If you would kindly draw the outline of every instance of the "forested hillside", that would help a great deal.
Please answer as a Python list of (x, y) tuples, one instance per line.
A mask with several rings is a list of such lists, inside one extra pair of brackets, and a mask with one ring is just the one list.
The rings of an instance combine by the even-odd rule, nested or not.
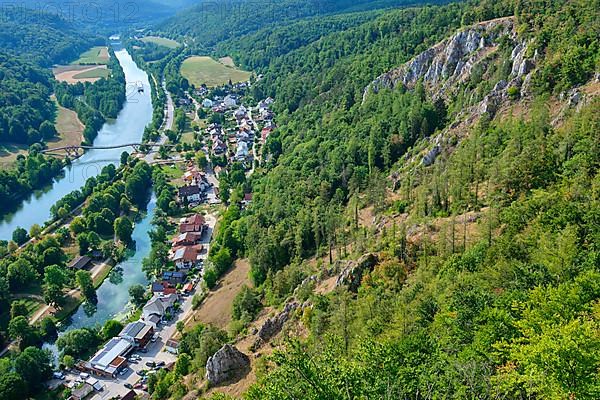
[[(194, 7), (185, 10), (173, 17), (157, 25), (156, 29), (170, 36), (188, 36), (192, 38), (194, 45), (201, 49), (210, 49), (220, 42), (230, 38), (237, 38), (243, 35), (257, 31), (268, 26), (285, 26), (297, 20), (313, 16), (323, 16), (351, 11), (361, 11), (423, 3), (422, 1), (400, 0), (382, 0), (378, 1), (362, 0), (353, 1), (345, 0), (324, 1), (314, 0), (309, 1), (293, 0), (286, 0), (278, 2), (266, 1), (229, 0), (221, 2), (202, 1)], [(429, 3), (440, 3), (444, 1), (433, 1)]]
[[(207, 356), (228, 339), (249, 354), (257, 381), (244, 395), (249, 399), (427, 398), (594, 399), (600, 397), (600, 321), (598, 317), (600, 218), (600, 133), (598, 76), (600, 64), (600, 8), (597, 0), (519, 1), (476, 2), (314, 18), (280, 27), (264, 27), (251, 34), (218, 44), (217, 49), (265, 75), (252, 89), (256, 100), (274, 96), (278, 128), (268, 137), (261, 167), (248, 179), (222, 178), (237, 195), (253, 192), (252, 206), (244, 210), (233, 201), (222, 217), (210, 257), (216, 267), (225, 259), (248, 257), (254, 288), (242, 290), (234, 302), (230, 335), (206, 326), (184, 333), (180, 368), (160, 374), (150, 387), (154, 399), (181, 398), (191, 391), (200, 397)], [(285, 316), (284, 329), (267, 344), (255, 332), (271, 327)], [(187, 29), (198, 41), (210, 41), (204, 33)], [(233, 393), (228, 384), (210, 391)]]
[(41, 29), (45, 30), (47, 26), (43, 21), (36, 21), (37, 13), (48, 14), (54, 18), (69, 21), (79, 28), (105, 36), (114, 34), (116, 29), (127, 29), (133, 26), (147, 27), (149, 22), (156, 22), (173, 15), (179, 10), (197, 3), (197, 0), (145, 0), (139, 1), (117, 0), (101, 0), (74, 2), (58, 2), (51, 0), (24, 0), (19, 2), (7, 3), (5, 9), (11, 12), (15, 10), (19, 13), (28, 13), (27, 21), (42, 22)]
[(52, 77), (50, 71), (0, 51), (0, 142), (8, 142), (29, 144), (53, 137), (56, 133), (53, 123), (55, 108), (49, 97), (52, 92)]
[(38, 9), (29, 9), (19, 5), (8, 5), (2, 8), (2, 17), (0, 21), (0, 48), (17, 56), (24, 56), (30, 61), (48, 68), (54, 64), (67, 63), (77, 58), (79, 54), (94, 45), (104, 44), (104, 39), (93, 34), (84, 32), (71, 21), (65, 19), (56, 14), (43, 12)]

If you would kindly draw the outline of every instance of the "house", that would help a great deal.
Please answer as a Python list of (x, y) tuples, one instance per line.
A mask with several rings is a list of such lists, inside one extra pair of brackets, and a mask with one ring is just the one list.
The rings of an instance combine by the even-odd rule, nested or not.
[(79, 270), (84, 269), (88, 267), (92, 260), (90, 257), (86, 256), (80, 256), (76, 258), (68, 265), (68, 268), (76, 270)]
[(238, 120), (239, 120), (243, 119), (246, 115), (247, 114), (247, 110), (244, 106), (240, 106), (234, 113), (234, 117)]
[(218, 155), (224, 154), (227, 149), (226, 145), (220, 140), (215, 140), (212, 147), (213, 154)]
[(120, 370), (127, 366), (127, 356), (134, 348), (133, 344), (127, 340), (119, 337), (112, 338), (112, 339), (95, 354), (86, 366), (93, 373), (102, 376), (115, 378)]
[(93, 388), (90, 384), (84, 382), (73, 390), (70, 398), (74, 400), (82, 400), (95, 390)]
[(119, 333), (119, 337), (127, 340), (134, 345), (139, 348), (145, 347), (152, 337), (154, 333), (154, 329), (152, 325), (144, 323), (143, 321), (136, 321), (130, 323), (124, 327), (122, 331)]
[(246, 193), (245, 192), (244, 197), (241, 203), (244, 205), (247, 205), (251, 203), (253, 197), (252, 193)]
[(234, 107), (237, 105), (237, 101), (232, 95), (228, 95), (224, 98), (223, 102), (224, 106), (230, 108)]
[(164, 320), (168, 313), (171, 313), (175, 304), (176, 304), (179, 298), (178, 294), (171, 294), (167, 296), (155, 296), (143, 307), (142, 312), (142, 319), (148, 323), (155, 326), (162, 320)]
[(181, 218), (179, 228), (180, 233), (195, 232), (202, 234), (204, 228), (205, 220), (203, 216), (199, 214), (195, 214), (186, 218)]
[(194, 232), (186, 232), (179, 235), (172, 240), (172, 247), (188, 246), (195, 245), (199, 243), (201, 239), (201, 234)]
[(184, 285), (183, 290), (184, 293), (187, 294), (191, 293), (193, 291), (194, 287), (193, 283), (189, 282)]
[(264, 127), (261, 132), (261, 138), (263, 142), (264, 143), (273, 130), (273, 128), (269, 127)]
[(165, 345), (165, 350), (173, 354), (178, 354), (179, 343), (178, 341), (173, 339), (168, 339)]
[(236, 152), (235, 157), (237, 160), (241, 160), (245, 159), (248, 155), (249, 154), (248, 147), (247, 143), (243, 141), (239, 141), (238, 144)]
[(171, 285), (175, 285), (184, 283), (187, 277), (186, 273), (182, 271), (164, 271), (162, 277), (164, 282), (165, 282)]
[(202, 101), (202, 107), (207, 108), (212, 108), (214, 104), (214, 102), (210, 99), (207, 98)]
[(198, 186), (194, 185), (185, 185), (187, 186), (180, 187), (178, 195), (179, 201), (183, 203), (185, 200), (189, 204), (198, 203), (201, 199), (202, 190)]
[(103, 386), (101, 382), (97, 379), (92, 377), (90, 377), (84, 382), (86, 383), (90, 385), (91, 385), (94, 390), (99, 391), (103, 390)]
[(178, 104), (181, 106), (187, 106), (191, 105), (191, 100), (188, 98), (181, 98), (178, 100)]
[(197, 245), (180, 247), (176, 249), (172, 258), (178, 270), (188, 270), (197, 267), (200, 263), (201, 259), (200, 256), (203, 246), (199, 244)]
[(189, 185), (198, 186), (202, 191), (207, 189), (209, 185), (204, 173), (198, 171), (194, 168), (190, 168), (184, 173), (183, 177), (184, 181), (188, 183)]
[(152, 283), (151, 287), (151, 291), (153, 295), (163, 296), (171, 294), (175, 294), (177, 293), (177, 289), (172, 285), (168, 282), (161, 282), (157, 281)]

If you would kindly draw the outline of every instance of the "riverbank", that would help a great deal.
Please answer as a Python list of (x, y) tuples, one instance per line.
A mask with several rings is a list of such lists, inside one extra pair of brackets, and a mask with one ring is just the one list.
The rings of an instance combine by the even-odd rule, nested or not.
[[(50, 207), (65, 195), (83, 187), (88, 178), (99, 175), (103, 167), (110, 164), (118, 165), (120, 161), (120, 156), (123, 151), (132, 151), (132, 149), (87, 150), (82, 157), (63, 169), (63, 176), (55, 180), (49, 188), (31, 195), (17, 207), (15, 211), (4, 216), (0, 221), (0, 239), (10, 240), (15, 229), (19, 226), (29, 230), (32, 225), (51, 219)], [(106, 121), (92, 144), (99, 147), (131, 143), (141, 142), (145, 127), (151, 122), (153, 109), (152, 109), (150, 89), (143, 92), (134, 92), (128, 93), (127, 100), (114, 121)], [(127, 82), (141, 82), (146, 88), (150, 88), (148, 75), (136, 65), (126, 49), (115, 51), (115, 55), (122, 67)]]

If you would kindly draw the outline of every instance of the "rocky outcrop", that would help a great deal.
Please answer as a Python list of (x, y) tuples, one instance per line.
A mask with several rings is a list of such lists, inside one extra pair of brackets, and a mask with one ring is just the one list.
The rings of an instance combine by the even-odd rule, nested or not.
[[(450, 89), (469, 79), (474, 66), (483, 60), (486, 55), (497, 47), (496, 39), (507, 34), (515, 38), (513, 17), (508, 17), (480, 23), (459, 32), (447, 39), (428, 49), (400, 67), (382, 75), (369, 85), (365, 91), (365, 96), (370, 90), (377, 92), (384, 88), (392, 89), (401, 85), (411, 90), (420, 79), (429, 88), (435, 88), (433, 97), (445, 96)], [(520, 54), (521, 59), (518, 63), (517, 69), (528, 69), (524, 59), (524, 50), (519, 49), (516, 53)]]
[(308, 301), (302, 304), (294, 300), (292, 300), (285, 304), (284, 309), (274, 317), (268, 318), (258, 330), (256, 334), (256, 337), (250, 349), (253, 352), (257, 350), (280, 332), (281, 332), (286, 322), (289, 321), (295, 311), (299, 309), (301, 310), (307, 307), (311, 307), (313, 305)]
[(440, 154), (442, 149), (441, 145), (442, 137), (441, 135), (437, 135), (433, 140), (434, 146), (423, 156), (422, 163), (424, 166), (428, 166), (433, 164), (438, 155)]
[(378, 262), (378, 256), (372, 253), (368, 253), (360, 257), (358, 261), (349, 261), (339, 274), (336, 280), (335, 287), (343, 286), (347, 286), (349, 291), (356, 292), (360, 284), (365, 273), (372, 271), (375, 266)]
[(226, 344), (206, 361), (206, 378), (213, 386), (233, 379), (248, 371), (250, 367), (250, 360), (248, 356), (240, 351), (235, 347), (229, 344)]
[(283, 311), (274, 317), (267, 319), (263, 325), (259, 329), (257, 336), (263, 341), (267, 341), (282, 330), (284, 323), (288, 321), (292, 314), (300, 305), (298, 302), (294, 301), (286, 304)]

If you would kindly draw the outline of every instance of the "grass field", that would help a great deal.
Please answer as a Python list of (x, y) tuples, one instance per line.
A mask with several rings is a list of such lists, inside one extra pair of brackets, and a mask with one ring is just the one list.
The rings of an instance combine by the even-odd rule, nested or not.
[(234, 62), (232, 58), (227, 56), (228, 57), (223, 57), (219, 59), (219, 62), (229, 67), (233, 67), (234, 68), (236, 67)]
[(4, 143), (0, 145), (0, 169), (6, 168), (10, 168), (14, 163), (16, 159), (19, 154), (26, 155), (28, 147), (27, 145), (17, 144), (8, 144)]
[(155, 36), (148, 36), (143, 38), (140, 40), (146, 43), (154, 43), (158, 45), (173, 49), (179, 47), (180, 45), (181, 44), (176, 41), (171, 39)]
[(84, 126), (78, 118), (76, 113), (73, 111), (63, 107), (56, 103), (57, 109), (57, 117), (55, 123), (55, 127), (60, 137), (48, 141), (53, 144), (51, 145), (57, 147), (72, 145), (79, 145), (83, 140), (83, 134)]
[(72, 77), (75, 79), (93, 79), (108, 78), (110, 75), (110, 70), (106, 68), (97, 68), (89, 70), (77, 74)]
[(79, 59), (73, 62), (72, 64), (86, 65), (95, 64), (107, 64), (110, 56), (107, 47), (103, 46), (96, 46), (85, 52), (80, 55)]
[(181, 66), (181, 74), (197, 87), (203, 84), (210, 86), (217, 86), (225, 84), (230, 80), (234, 83), (238, 82), (247, 81), (250, 77), (252, 73), (227, 66), (206, 56), (196, 56), (186, 59)]
[(94, 82), (103, 77), (107, 77), (110, 75), (110, 71), (106, 65), (66, 65), (64, 66), (57, 66), (52, 70), (56, 80), (66, 82), (72, 84), (79, 82)]

